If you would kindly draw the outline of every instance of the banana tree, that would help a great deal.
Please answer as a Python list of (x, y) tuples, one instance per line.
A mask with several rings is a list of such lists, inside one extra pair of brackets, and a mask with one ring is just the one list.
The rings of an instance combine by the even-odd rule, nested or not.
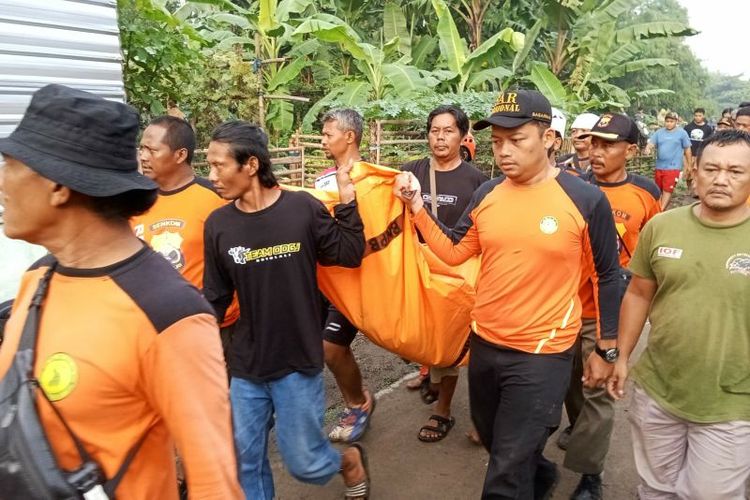
[(316, 2), (312, 0), (259, 0), (256, 9), (251, 10), (228, 0), (193, 0), (182, 6), (177, 12), (200, 26), (204, 37), (215, 42), (218, 48), (240, 50), (246, 59), (255, 60), (255, 71), (261, 70), (260, 60), (275, 60), (279, 62), (262, 66), (262, 87), (258, 91), (281, 98), (268, 101), (265, 117), (266, 126), (272, 138), (278, 138), (280, 134), (292, 131), (294, 127), (294, 104), (282, 98), (289, 97), (291, 84), (299, 78), (301, 72), (313, 64), (313, 57), (320, 45), (316, 40), (306, 41), (294, 34), (296, 26), (302, 22), (305, 14), (317, 12)]
[(434, 73), (456, 93), (460, 93), (467, 89), (481, 89), (488, 83), (494, 83), (498, 88), (503, 80), (512, 74), (511, 70), (499, 64), (503, 58), (503, 50), (506, 46), (514, 53), (524, 48), (525, 35), (510, 28), (505, 28), (488, 39), (471, 52), (467, 46), (465, 41), (460, 35), (448, 6), (444, 0), (432, 0), (432, 5), (438, 18), (437, 32), (439, 39), (440, 50), (448, 69)]
[(360, 37), (346, 22), (332, 15), (319, 13), (311, 17), (296, 28), (294, 35), (310, 35), (323, 42), (337, 45), (341, 50), (351, 58), (358, 72), (351, 75), (350, 80), (341, 86), (334, 89), (309, 110), (303, 121), (304, 126), (309, 127), (323, 107), (334, 101), (354, 107), (364, 104), (368, 99), (380, 100), (388, 96), (409, 96), (437, 86), (439, 82), (431, 73), (408, 64), (409, 58), (405, 58), (399, 51), (404, 49), (398, 36), (378, 46), (362, 41)]

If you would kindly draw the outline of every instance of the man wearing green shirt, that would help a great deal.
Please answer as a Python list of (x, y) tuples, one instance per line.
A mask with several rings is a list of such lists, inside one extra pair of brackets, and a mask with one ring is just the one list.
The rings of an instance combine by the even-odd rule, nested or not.
[(620, 355), (607, 387), (614, 398), (621, 399), (628, 372), (628, 361), (649, 315), (651, 323), (648, 345), (633, 369), (635, 388), (630, 416), (636, 465), (641, 481), (638, 494), (641, 499), (745, 499), (746, 482), (750, 477), (750, 207), (745, 203), (750, 195), (750, 135), (741, 131), (729, 130), (719, 132), (705, 141), (694, 172), (700, 202), (655, 216), (644, 228), (630, 266), (633, 277), (622, 304), (618, 342)]

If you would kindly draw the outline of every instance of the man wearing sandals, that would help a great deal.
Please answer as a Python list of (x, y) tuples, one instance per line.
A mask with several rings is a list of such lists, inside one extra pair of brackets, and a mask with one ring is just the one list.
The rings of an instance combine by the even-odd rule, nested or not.
[[(464, 138), (469, 131), (469, 118), (460, 108), (450, 105), (443, 105), (435, 109), (428, 115), (427, 122), (428, 141), (431, 155), (426, 158), (410, 162), (402, 166), (403, 171), (413, 173), (424, 188), (422, 195), (426, 207), (446, 226), (451, 227), (458, 221), (476, 189), (487, 180), (486, 176), (475, 167), (461, 158), (460, 147)], [(430, 367), (429, 372), (429, 379), (425, 378), (420, 388), (420, 394), (424, 403), (429, 404), (438, 401), (427, 424), (420, 428), (418, 439), (425, 442), (434, 442), (442, 440), (454, 426), (455, 420), (451, 414), (451, 405), (458, 379), (459, 367)], [(435, 186), (431, 185), (434, 178)]]
[(412, 211), (417, 228), (436, 255), (450, 265), (458, 265), (474, 255), (482, 255), (474, 310), (469, 369), (469, 392), (472, 417), (482, 442), (490, 455), (482, 496), (486, 499), (548, 498), (556, 481), (556, 467), (544, 459), (542, 452), (550, 432), (559, 425), (563, 400), (569, 381), (575, 343), (581, 324), (581, 304), (577, 294), (583, 273), (593, 269), (599, 317), (599, 347), (607, 357), (589, 356), (583, 375), (586, 386), (603, 386), (617, 357), (616, 342), (619, 300), (617, 238), (610, 205), (601, 190), (550, 165), (546, 154), (556, 138), (550, 127), (553, 115), (549, 101), (537, 91), (521, 90), (500, 93), (490, 117), (475, 124), (475, 130), (492, 126), (492, 146), (495, 160), (506, 177), (485, 182), (475, 193), (465, 213), (452, 230), (444, 227), (425, 209), (418, 182), (411, 172), (401, 174), (394, 184), (394, 192)]
[[(328, 305), (323, 330), (323, 343), (325, 363), (333, 375), (344, 399), (345, 406), (329, 435), (329, 440), (351, 443), (362, 438), (369, 425), (375, 404), (372, 393), (364, 388), (360, 369), (354, 356), (351, 345), (357, 334), (358, 330), (345, 316), (332, 305)], [(331, 192), (338, 190), (337, 177), (338, 166), (347, 166), (361, 160), (360, 147), (363, 131), (363, 118), (357, 111), (350, 109), (335, 109), (326, 113), (322, 119), (322, 146), (327, 158), (334, 161), (335, 166), (327, 170), (315, 180), (315, 188)]]
[(222, 319), (236, 292), (240, 306), (240, 315), (229, 350), (230, 392), (242, 488), (248, 499), (258, 500), (274, 498), (273, 478), (268, 457), (268, 436), (273, 426), (282, 458), (291, 475), (302, 482), (323, 485), (339, 472), (343, 475), (347, 498), (367, 498), (370, 492), (363, 448), (356, 443), (340, 452), (333, 448), (324, 433), (323, 343), (321, 333), (321, 307), (316, 277), (316, 264), (356, 267), (360, 265), (365, 247), (363, 225), (358, 213), (354, 186), (349, 175), (352, 164), (338, 166), (337, 178), (341, 203), (335, 207), (333, 218), (323, 204), (307, 193), (280, 190), (272, 171), (267, 136), (260, 127), (241, 121), (232, 121), (219, 126), (213, 131), (207, 154), (210, 171), (209, 177), (220, 196), (233, 202), (213, 212), (205, 223), (205, 258), (204, 293)]

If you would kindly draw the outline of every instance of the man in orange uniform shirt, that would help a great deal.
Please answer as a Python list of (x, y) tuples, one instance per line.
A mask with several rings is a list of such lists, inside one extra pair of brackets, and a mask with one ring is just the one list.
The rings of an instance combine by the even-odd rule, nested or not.
[(553, 486), (557, 468), (541, 456), (549, 433), (559, 424), (564, 396), (569, 382), (574, 346), (580, 326), (581, 305), (578, 293), (582, 273), (594, 271), (600, 318), (600, 345), (609, 359), (592, 355), (586, 366), (586, 385), (602, 385), (611, 372), (611, 364), (617, 356), (616, 344), (618, 303), (616, 233), (608, 201), (600, 190), (550, 165), (546, 154), (554, 141), (550, 101), (534, 90), (507, 91), (499, 95), (490, 117), (475, 124), (475, 130), (491, 126), (494, 157), (506, 177), (489, 180), (477, 190), (462, 217), (452, 230), (444, 227), (425, 210), (414, 174), (402, 173), (394, 184), (394, 193), (408, 204), (417, 227), (429, 246), (446, 264), (457, 265), (474, 255), (482, 254), (473, 319), (469, 381), (471, 414), (482, 442), (490, 456), (483, 492), (483, 499), (547, 498)]
[[(139, 150), (139, 159), (143, 174), (159, 185), (158, 197), (155, 204), (145, 213), (132, 219), (131, 224), (136, 234), (160, 254), (191, 283), (199, 289), (203, 288), (204, 254), (204, 224), (210, 212), (227, 204), (214, 190), (209, 180), (196, 176), (191, 164), (196, 144), (193, 128), (184, 119), (165, 115), (153, 119), (143, 133)], [(222, 323), (222, 341), (228, 346), (231, 325), (235, 323), (239, 314), (238, 302), (234, 301)]]
[[(629, 117), (620, 114), (608, 113), (603, 115), (590, 131), (579, 135), (583, 139), (591, 137), (591, 171), (584, 174), (581, 178), (600, 187), (609, 200), (618, 233), (621, 273), (621, 289), (623, 293), (628, 281), (628, 274), (626, 270), (636, 246), (640, 232), (647, 222), (660, 211), (660, 191), (654, 182), (642, 176), (627, 172), (625, 163), (637, 153), (639, 133), (637, 126)], [(595, 388), (584, 388), (581, 383), (584, 361), (593, 353), (596, 343), (596, 309), (591, 281), (587, 280), (580, 294), (583, 308), (581, 333), (576, 348), (571, 383), (565, 400), (570, 426), (563, 431), (558, 439), (558, 445), (566, 451), (564, 466), (583, 475), (572, 497), (576, 500), (596, 500), (602, 498), (602, 474), (614, 423), (614, 402), (605, 389)]]
[(0, 139), (0, 151), (7, 161), (0, 178), (6, 235), (46, 247), (52, 255), (42, 258), (25, 274), (0, 349), (0, 376), (4, 376), (15, 357), (30, 302), (42, 275), (54, 266), (46, 299), (42, 303), (33, 374), (57, 413), (39, 395), (38, 414), (61, 469), (70, 471), (80, 466), (80, 456), (61, 417), (109, 479), (114, 478), (130, 450), (138, 448), (116, 491), (117, 498), (141, 500), (178, 498), (174, 453), (175, 443), (184, 462), (191, 498), (242, 499), (238, 481), (227, 384), (216, 323), (211, 306), (165, 260), (135, 237), (128, 223), (130, 217), (148, 210), (156, 198), (157, 185), (137, 172), (136, 141), (139, 126), (137, 113), (131, 107), (59, 85), (49, 85), (36, 92), (18, 128), (7, 139)]

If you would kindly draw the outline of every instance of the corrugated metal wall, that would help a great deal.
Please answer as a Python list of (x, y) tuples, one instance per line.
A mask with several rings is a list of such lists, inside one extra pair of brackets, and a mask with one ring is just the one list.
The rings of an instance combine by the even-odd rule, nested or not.
[(34, 91), (48, 83), (59, 83), (93, 92), (108, 98), (124, 100), (119, 35), (117, 23), (116, 0), (0, 0), (0, 137), (7, 136), (15, 127), (23, 114)]

